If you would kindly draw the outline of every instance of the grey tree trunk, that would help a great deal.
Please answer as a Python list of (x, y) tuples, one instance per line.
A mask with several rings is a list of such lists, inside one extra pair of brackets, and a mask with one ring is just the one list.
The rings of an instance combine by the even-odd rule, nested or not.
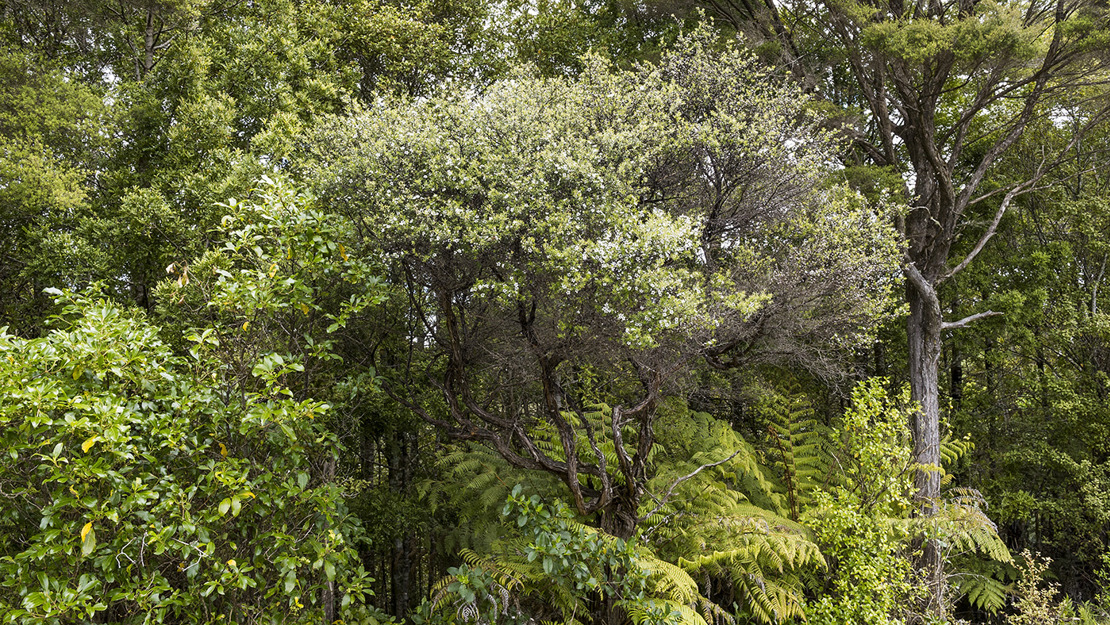
[[(913, 416), (911, 426), (914, 444), (914, 459), (919, 467), (915, 474), (916, 500), (919, 514), (927, 517), (936, 514), (940, 497), (940, 472), (932, 467), (939, 467), (941, 460), (940, 454), (938, 365), (942, 347), (941, 335), (942, 321), (938, 299), (933, 289), (924, 290), (911, 282), (907, 287), (907, 299), (910, 305), (907, 327), (911, 397), (918, 405), (918, 410)], [(945, 604), (944, 592), (945, 586), (942, 554), (936, 540), (923, 540), (919, 546), (921, 551), (916, 564), (929, 588), (925, 611), (943, 619)]]

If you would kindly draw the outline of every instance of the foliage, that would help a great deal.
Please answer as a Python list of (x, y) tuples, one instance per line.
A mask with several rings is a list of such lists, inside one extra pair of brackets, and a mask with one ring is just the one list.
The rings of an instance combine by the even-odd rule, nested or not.
[(830, 575), (825, 578), (821, 591), (807, 609), (808, 621), (819, 624), (900, 622), (915, 590), (910, 578), (911, 562), (905, 555), (912, 532), (906, 520), (911, 505), (913, 465), (906, 426), (908, 397), (889, 398), (878, 379), (859, 384), (853, 391), (850, 405), (833, 429), (834, 481), (827, 486), (819, 487), (813, 495), (813, 503), (804, 516), (804, 523), (813, 529), (817, 541), (830, 564)]
[[(846, 349), (868, 339), (872, 320), (885, 317), (897, 253), (893, 232), (859, 196), (821, 183), (832, 139), (806, 122), (800, 94), (785, 85), (771, 84), (750, 56), (734, 48), (716, 55), (705, 32), (680, 41), (659, 63), (619, 72), (595, 57), (577, 80), (519, 75), (481, 91), (458, 90), (413, 102), (385, 101), (357, 116), (335, 120), (308, 145), (317, 159), (312, 176), (321, 196), (348, 215), (403, 296), (396, 299), (413, 335), (402, 343), (379, 337), (378, 368), (392, 397), (450, 437), (489, 445), (517, 468), (546, 470), (560, 476), (580, 513), (603, 512), (602, 528), (624, 538), (633, 535), (653, 452), (653, 410), (702, 359), (726, 370), (765, 360), (803, 362), (831, 376)], [(707, 163), (715, 163), (719, 184), (707, 178)], [(429, 404), (422, 389), (431, 387), (441, 398)]]
[(105, 110), (94, 91), (69, 79), (65, 72), (34, 53), (0, 47), (0, 80), (7, 86), (0, 95), (0, 252), (4, 259), (0, 271), (0, 322), (21, 333), (36, 333), (43, 309), (48, 309), (51, 301), (40, 292), (45, 285), (73, 285), (78, 281), (97, 277), (101, 256), (87, 238), (88, 232), (76, 226), (74, 218), (88, 214), (90, 193), (87, 184), (95, 150), (102, 142), (98, 128)]
[[(423, 597), (431, 620), (507, 622), (546, 618), (595, 623), (859, 622), (927, 618), (910, 600), (928, 585), (937, 617), (946, 601), (966, 619), (1105, 622), (1110, 507), (1110, 337), (1105, 109), (1106, 7), (1098, 2), (702, 2), (602, 0), (217, 0), (8, 0), (0, 10), (0, 321), (0, 545), (0, 619), (9, 622), (379, 620), (371, 602), (405, 619)], [(849, 401), (846, 383), (877, 375), (901, 381), (908, 372), (922, 409), (917, 463), (904, 457), (906, 404), (865, 383)], [(911, 281), (908, 326), (888, 303), (903, 269)], [(1051, 564), (1012, 563), (1007, 547), (1043, 553)], [(918, 471), (921, 498), (907, 500), (906, 472)], [(914, 560), (938, 576), (905, 575)], [(1002, 315), (954, 324), (988, 310)]]
[(809, 532), (786, 516), (789, 512), (788, 500), (755, 449), (724, 422), (704, 413), (693, 412), (681, 404), (669, 404), (660, 419), (657, 434), (663, 450), (657, 463), (658, 472), (650, 484), (652, 495), (645, 503), (644, 542), (651, 545), (660, 558), (675, 563), (695, 579), (712, 578), (714, 590), (705, 593), (721, 605), (736, 604), (746, 616), (767, 623), (804, 616), (803, 578), (824, 568), (825, 559)]
[(357, 619), (368, 597), (368, 580), (359, 569), (352, 549), (361, 532), (345, 512), (341, 492), (326, 468), (336, 459), (335, 438), (319, 423), (330, 407), (318, 401), (284, 398), (287, 390), (272, 378), (257, 392), (222, 383), (227, 367), (211, 355), (212, 334), (205, 332), (190, 337), (197, 345), (190, 357), (176, 356), (142, 316), (89, 296), (59, 294), (64, 312), (46, 336), (29, 340), (2, 334), (3, 453), (7, 461), (0, 470), (0, 488), (9, 499), (0, 521), (4, 550), (0, 560), (0, 612), (6, 622), (70, 622), (106, 617), (118, 622), (215, 622), (319, 621), (325, 588), (348, 617)]
[(450, 621), (494, 623), (556, 618), (565, 623), (590, 622), (592, 612), (624, 611), (633, 622), (706, 624), (714, 615), (727, 616), (698, 593), (696, 583), (680, 569), (659, 560), (637, 542), (609, 536), (576, 520), (571, 510), (561, 501), (549, 506), (534, 495), (526, 498), (517, 484), (501, 513), (521, 534), (498, 542), (488, 558), (464, 550), (468, 563), (449, 571), (449, 576), (441, 581), (429, 610)]
[[(648, 484), (649, 495), (639, 513), (641, 518), (636, 561), (649, 574), (649, 600), (683, 614), (686, 622), (721, 621), (728, 613), (721, 605), (763, 622), (801, 615), (804, 604), (802, 579), (823, 565), (822, 555), (803, 527), (781, 516), (785, 500), (767, 469), (760, 464), (756, 450), (735, 435), (727, 425), (703, 413), (694, 413), (679, 402), (668, 402), (657, 423), (656, 474)], [(510, 540), (504, 536), (516, 532), (482, 513), (483, 503), (508, 495), (507, 479), (527, 479), (531, 489), (557, 500), (566, 493), (543, 472), (514, 472), (501, 457), (476, 445), (450, 454), (451, 484), (464, 490), (444, 502), (463, 508), (473, 547), (463, 550), (469, 564), (499, 571), (506, 576), (500, 583), (506, 588), (519, 589), (522, 583), (548, 588), (551, 582), (538, 563), (518, 563), (520, 555), (529, 551), (524, 538)], [(500, 541), (480, 538), (500, 534)], [(566, 605), (566, 598), (551, 602)], [(631, 612), (637, 607), (622, 603)], [(697, 583), (693, 579), (714, 581)]]
[[(953, 430), (969, 434), (977, 445), (958, 471), (961, 481), (982, 491), (1005, 542), (1017, 552), (1027, 548), (1051, 559), (1051, 572), (1076, 604), (1094, 599), (1104, 586), (1094, 575), (1106, 550), (1105, 534), (1107, 472), (1105, 438), (1109, 414), (1105, 409), (1105, 337), (1100, 319), (1106, 302), (1101, 271), (1105, 243), (1089, 229), (1104, 227), (1107, 214), (1101, 198), (1104, 177), (1080, 171), (1092, 156), (1076, 151), (1074, 162), (1058, 173), (1061, 179), (1020, 202), (1000, 225), (1001, 244), (983, 251), (985, 263), (948, 287), (948, 297), (961, 303), (977, 297), (1006, 314), (976, 330), (954, 332), (941, 366), (949, 375)], [(1070, 128), (1042, 124), (1036, 136), (1020, 143), (1006, 162), (1012, 177), (1028, 176), (1028, 160), (1046, 144), (1059, 146), (1070, 134)], [(1101, 133), (1086, 138), (1084, 145), (1101, 150), (1106, 137)], [(1081, 108), (1072, 111), (1076, 124), (1090, 113)]]
[(1058, 593), (1058, 584), (1045, 583), (1044, 577), (1048, 569), (1048, 562), (1026, 550), (1021, 553), (1020, 575), (1015, 592), (1017, 613), (1008, 617), (1008, 623), (1015, 625), (1035, 625), (1055, 623), (1060, 620), (1060, 607), (1054, 600)]
[(775, 456), (774, 467), (786, 491), (789, 515), (796, 522), (799, 518), (800, 510), (810, 505), (810, 498), (817, 489), (828, 482), (832, 468), (829, 443), (832, 436), (814, 417), (814, 412), (808, 400), (794, 384), (784, 389), (763, 389), (758, 399), (758, 409), (767, 421), (768, 446)]
[[(253, 377), (266, 386), (280, 382), (277, 388), (304, 398), (309, 393), (311, 375), (339, 377), (327, 369), (342, 359), (335, 351), (341, 330), (366, 307), (382, 302), (382, 286), (372, 266), (348, 254), (344, 241), (350, 244), (350, 233), (335, 218), (320, 210), (314, 198), (282, 180), (263, 177), (245, 200), (231, 199), (221, 207), (227, 212), (219, 223), (223, 245), (191, 263), (172, 263), (166, 270), (171, 277), (157, 290), (163, 316), (185, 326), (207, 324), (206, 333), (218, 341), (221, 357), (238, 383), (249, 386)], [(359, 371), (370, 376), (362, 381), (364, 388), (373, 384), (374, 371)], [(347, 392), (358, 392), (346, 385)]]

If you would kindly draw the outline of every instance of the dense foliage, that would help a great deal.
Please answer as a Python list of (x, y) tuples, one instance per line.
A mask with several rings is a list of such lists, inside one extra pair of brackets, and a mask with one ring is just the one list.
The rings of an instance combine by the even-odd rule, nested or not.
[(1098, 2), (651, 2), (317, 1), (118, 3), (6, 0), (0, 14), (0, 434), (0, 621), (14, 623), (513, 623), (734, 625), (744, 623), (1106, 622), (1110, 605), (1110, 387), (1105, 150), (1107, 14)]

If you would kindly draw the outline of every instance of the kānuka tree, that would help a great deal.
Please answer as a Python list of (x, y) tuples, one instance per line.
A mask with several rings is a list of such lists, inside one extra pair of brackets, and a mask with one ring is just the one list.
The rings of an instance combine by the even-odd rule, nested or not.
[[(602, 528), (619, 537), (634, 534), (645, 495), (657, 407), (702, 365), (727, 370), (765, 362), (792, 363), (832, 376), (841, 353), (867, 340), (875, 321), (890, 313), (888, 296), (895, 283), (899, 246), (888, 215), (845, 189), (823, 183), (834, 143), (804, 113), (805, 97), (762, 72), (750, 56), (734, 48), (715, 55), (706, 36), (696, 36), (667, 54), (659, 65), (618, 73), (595, 59), (578, 80), (517, 77), (498, 82), (480, 94), (464, 90), (410, 104), (384, 104), (322, 130), (314, 145), (317, 184), (327, 202), (351, 215), (370, 250), (381, 255), (404, 312), (397, 316), (404, 343), (379, 343), (376, 365), (391, 396), (454, 438), (490, 445), (514, 467), (554, 472), (565, 483), (580, 514), (600, 513)], [(417, 393), (430, 383), (439, 399)]]

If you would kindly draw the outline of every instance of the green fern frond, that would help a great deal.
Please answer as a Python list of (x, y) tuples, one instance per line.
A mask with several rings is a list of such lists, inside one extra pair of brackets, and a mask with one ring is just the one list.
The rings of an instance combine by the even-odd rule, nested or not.
[(697, 584), (683, 568), (654, 557), (642, 557), (638, 559), (638, 563), (650, 576), (649, 581), (655, 596), (662, 597), (681, 604), (693, 604), (700, 596)]
[(622, 608), (635, 625), (642, 625), (646, 623), (654, 624), (660, 622), (660, 617), (664, 618), (665, 622), (677, 625), (709, 625), (706, 619), (694, 609), (685, 604), (663, 599), (656, 599), (647, 601), (626, 601), (618, 602), (617, 605)]
[[(793, 571), (824, 567), (824, 558), (815, 544), (803, 536), (787, 532), (773, 532), (763, 525), (763, 532), (740, 533), (728, 544), (733, 548), (705, 553), (692, 559), (679, 558), (679, 565), (692, 575), (704, 573), (729, 579), (744, 600), (744, 604), (760, 622), (771, 623), (792, 618), (804, 618), (804, 604), (803, 585)], [(758, 521), (748, 527), (760, 527)]]
[(755, 618), (764, 623), (776, 623), (792, 619), (805, 619), (805, 600), (798, 583), (785, 584), (748, 577), (740, 579), (736, 585), (738, 592), (745, 600), (745, 605)]
[(772, 465), (782, 481), (785, 489), (789, 516), (796, 520), (802, 510), (810, 501), (810, 495), (814, 489), (827, 481), (831, 462), (830, 438), (825, 428), (815, 420), (813, 409), (805, 395), (795, 383), (782, 392), (773, 391), (762, 395), (757, 408), (761, 416), (768, 421), (768, 445), (775, 459)]
[(969, 453), (974, 449), (974, 442), (967, 438), (952, 440), (950, 434), (941, 441), (940, 448), (940, 452), (943, 466), (948, 470), (963, 457)]
[(998, 535), (996, 526), (985, 513), (986, 501), (977, 490), (969, 488), (960, 488), (953, 491), (953, 496), (941, 504), (936, 515), (926, 520), (935, 534), (943, 538), (950, 546), (950, 550), (981, 553), (998, 562), (1013, 563), (1012, 554)]
[(959, 593), (966, 595), (967, 599), (974, 608), (995, 613), (1005, 608), (1007, 597), (1012, 591), (1012, 585), (1008, 585), (992, 577), (981, 575), (972, 575), (968, 574), (959, 577), (956, 585)]

